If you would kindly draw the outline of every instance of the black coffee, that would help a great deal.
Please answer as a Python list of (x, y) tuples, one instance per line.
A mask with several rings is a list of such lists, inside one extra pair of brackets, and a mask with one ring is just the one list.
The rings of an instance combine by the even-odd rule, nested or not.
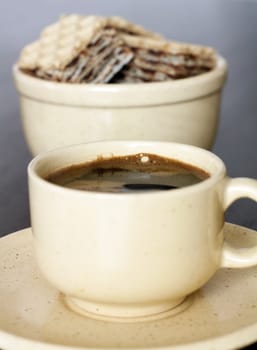
[(146, 191), (156, 191), (169, 190), (192, 185), (204, 180), (210, 175), (202, 169), (171, 159), (152, 154), (144, 153), (140, 154), (108, 158), (99, 158), (94, 161), (67, 167), (50, 174), (46, 178), (46, 180), (55, 184), (66, 187), (80, 190), (100, 192), (122, 193)]

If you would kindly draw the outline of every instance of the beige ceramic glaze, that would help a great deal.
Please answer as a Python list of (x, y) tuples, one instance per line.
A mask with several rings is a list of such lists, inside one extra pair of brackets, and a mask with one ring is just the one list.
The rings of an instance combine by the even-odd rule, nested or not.
[[(52, 350), (113, 349), (130, 350), (134, 349), (171, 350), (226, 350), (237, 349), (257, 341), (257, 267), (236, 270), (230, 269), (221, 270), (195, 295), (192, 306), (176, 316), (152, 322), (138, 323), (110, 323), (79, 316), (66, 308), (57, 290), (47, 283), (38, 270), (33, 252), (31, 230), (27, 229), (0, 239), (0, 348), (7, 350)], [(226, 223), (225, 228), (225, 237), (236, 246), (247, 248), (257, 243), (257, 232)]]
[[(30, 164), (28, 169), (32, 227), (35, 240), (35, 246), (39, 266), (45, 276), (52, 284), (66, 295), (66, 302), (73, 310), (102, 319), (111, 317), (124, 321), (133, 321), (164, 317), (166, 312), (181, 304), (187, 296), (204, 285), (220, 267), (243, 267), (257, 265), (257, 246), (244, 250), (236, 249), (223, 242), (224, 211), (230, 203), (239, 198), (248, 197), (257, 200), (257, 181), (249, 179), (229, 179), (225, 177), (225, 167), (222, 161), (212, 153), (196, 147), (181, 144), (158, 142), (123, 142), (104, 142), (78, 145), (52, 151), (38, 156)], [(174, 190), (143, 193), (102, 193), (74, 190), (51, 184), (43, 179), (48, 173), (67, 166), (114, 155), (123, 156), (140, 153), (151, 153), (179, 160), (201, 168), (211, 174), (210, 178), (195, 185)]]
[(14, 76), (17, 89), (20, 95), (20, 103), (24, 132), (29, 147), (33, 155), (61, 146), (101, 140), (145, 140), (172, 141), (190, 144), (205, 148), (211, 148), (215, 138), (218, 124), (222, 88), (226, 77), (227, 67), (225, 60), (219, 56), (217, 67), (212, 71), (199, 76), (170, 82), (127, 85), (115, 84), (95, 85), (58, 83), (41, 80), (23, 73), (14, 66)]

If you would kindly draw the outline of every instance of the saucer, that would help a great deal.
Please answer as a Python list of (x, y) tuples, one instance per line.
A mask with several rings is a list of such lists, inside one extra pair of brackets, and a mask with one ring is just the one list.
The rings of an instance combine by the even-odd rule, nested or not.
[[(0, 348), (6, 350), (78, 350), (95, 348), (100, 349), (137, 349), (203, 350), (228, 350), (242, 347), (257, 341), (257, 267), (242, 269), (227, 269), (219, 270), (213, 278), (199, 291), (195, 295), (191, 306), (179, 314), (159, 320), (137, 323), (115, 323), (101, 321), (81, 316), (68, 309), (57, 291), (44, 280), (37, 268), (33, 252), (31, 228), (4, 237), (0, 241)], [(236, 225), (225, 224), (225, 237), (236, 246), (243, 247), (248, 247), (257, 243), (257, 232)]]

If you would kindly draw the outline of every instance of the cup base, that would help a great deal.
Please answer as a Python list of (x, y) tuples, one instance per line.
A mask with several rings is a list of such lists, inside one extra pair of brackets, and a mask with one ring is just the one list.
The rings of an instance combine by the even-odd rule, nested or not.
[(192, 304), (193, 300), (193, 294), (184, 298), (179, 299), (164, 303), (156, 305), (152, 305), (125, 306), (109, 305), (89, 302), (84, 300), (79, 299), (67, 296), (63, 296), (64, 303), (73, 311), (83, 316), (103, 321), (114, 322), (132, 323), (137, 322), (153, 321), (168, 317), (173, 316), (185, 310)]

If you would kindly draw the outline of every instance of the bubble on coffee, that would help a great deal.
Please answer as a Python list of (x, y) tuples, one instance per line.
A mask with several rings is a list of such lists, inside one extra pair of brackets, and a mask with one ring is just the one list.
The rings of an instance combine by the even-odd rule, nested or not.
[(87, 191), (113, 193), (128, 193), (158, 191), (168, 191), (196, 184), (206, 179), (210, 176), (206, 171), (189, 164), (173, 159), (153, 154), (143, 153), (133, 155), (119, 156), (108, 158), (98, 157), (96, 160), (74, 165), (60, 169), (48, 175), (45, 179), (51, 183), (73, 189)]

